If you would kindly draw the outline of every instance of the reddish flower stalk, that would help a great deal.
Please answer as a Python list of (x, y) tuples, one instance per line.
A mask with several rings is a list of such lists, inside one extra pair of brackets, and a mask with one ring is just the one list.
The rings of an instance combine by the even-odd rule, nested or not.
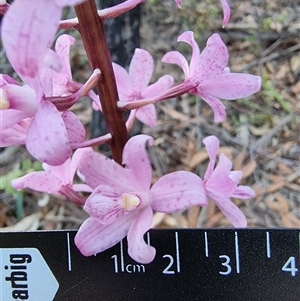
[(116, 84), (109, 51), (105, 36), (103, 24), (98, 15), (96, 6), (94, 0), (89, 0), (75, 7), (75, 9), (79, 22), (78, 30), (80, 32), (89, 61), (93, 70), (97, 68), (101, 69), (102, 78), (97, 84), (97, 88), (101, 103), (104, 116), (108, 130), (112, 136), (110, 146), (112, 154), (114, 160), (120, 164), (122, 164), (122, 154), (124, 146), (127, 140), (127, 132), (122, 112), (117, 108), (118, 94)]

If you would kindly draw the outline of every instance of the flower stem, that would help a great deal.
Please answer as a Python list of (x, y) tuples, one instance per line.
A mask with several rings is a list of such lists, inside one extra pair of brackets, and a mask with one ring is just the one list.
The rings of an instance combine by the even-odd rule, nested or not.
[(78, 29), (82, 37), (83, 43), (90, 63), (93, 70), (100, 68), (102, 76), (96, 85), (99, 95), (104, 117), (108, 130), (112, 134), (112, 139), (110, 145), (113, 159), (120, 164), (122, 164), (122, 153), (124, 145), (127, 141), (128, 137), (123, 114), (117, 107), (118, 95), (111, 59), (104, 31), (103, 23), (102, 22), (98, 15), (96, 6), (94, 0), (88, 0), (77, 6), (74, 7), (79, 21)]

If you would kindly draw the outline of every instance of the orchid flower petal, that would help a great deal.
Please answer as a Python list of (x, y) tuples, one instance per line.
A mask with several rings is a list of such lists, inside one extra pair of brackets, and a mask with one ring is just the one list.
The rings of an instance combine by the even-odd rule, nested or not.
[(247, 225), (247, 220), (245, 216), (241, 210), (233, 203), (228, 199), (219, 195), (217, 195), (213, 197), (213, 198), (217, 205), (234, 227), (246, 227)]
[(130, 98), (132, 93), (133, 87), (132, 79), (131, 78), (125, 69), (121, 66), (115, 63), (113, 63), (113, 68), (116, 80), (118, 92), (119, 94), (119, 98), (125, 101), (129, 98)]
[(49, 68), (57, 72), (61, 72), (62, 67), (61, 62), (61, 60), (57, 53), (51, 49), (47, 49), (43, 58), (42, 67), (47, 68)]
[(60, 180), (54, 175), (50, 172), (46, 171), (40, 171), (38, 172), (33, 172), (22, 177), (12, 180), (11, 183), (12, 187), (18, 190), (24, 189), (25, 188), (29, 188), (33, 190), (43, 192), (55, 194), (57, 193), (62, 184)]
[(172, 76), (168, 75), (163, 75), (165, 76), (160, 77), (158, 81), (153, 84), (148, 86), (141, 95), (143, 99), (145, 98), (149, 98), (154, 97), (159, 95), (174, 84), (174, 80)]
[(70, 183), (69, 171), (70, 171), (71, 160), (69, 157), (63, 164), (56, 166), (49, 165), (45, 163), (42, 164), (43, 168), (46, 172), (49, 172), (61, 181), (61, 185), (65, 185), (72, 184), (72, 180)]
[[(193, 68), (195, 71), (194, 75), (197, 79), (199, 83), (200, 83), (209, 79), (214, 78), (222, 73), (228, 62), (229, 58), (229, 54), (225, 44), (224, 43), (221, 38), (218, 34), (213, 34), (207, 41), (206, 47), (203, 50), (199, 57), (198, 63), (197, 67)], [(201, 83), (200, 86), (201, 88)]]
[(150, 104), (137, 109), (136, 114), (136, 118), (146, 125), (152, 128), (156, 126), (157, 120), (156, 110), (154, 105), (152, 104)]
[(214, 136), (210, 136), (203, 139), (203, 143), (205, 146), (210, 160), (204, 177), (204, 181), (207, 181), (211, 176), (213, 172), (216, 161), (216, 158), (219, 147), (219, 141), (217, 137)]
[(202, 94), (198, 93), (198, 94), (212, 109), (214, 113), (214, 121), (217, 123), (219, 123), (225, 120), (227, 114), (226, 113), (226, 108), (223, 103), (219, 99), (207, 94)]
[(182, 4), (182, 0), (175, 0), (176, 4), (178, 7), (179, 8), (181, 8)]
[(154, 70), (154, 63), (153, 59), (151, 55), (148, 51), (142, 49), (136, 48), (129, 67), (129, 74), (133, 83), (133, 88), (135, 92), (139, 92), (139, 93), (145, 89), (148, 85), (150, 81), (152, 74)]
[(84, 206), (84, 210), (91, 216), (95, 217), (103, 224), (109, 224), (115, 221), (115, 220), (120, 214), (120, 207), (118, 203), (118, 195), (111, 187), (100, 185), (93, 192), (86, 201)]
[(241, 186), (241, 185), (237, 187), (236, 188), (232, 194), (231, 196), (235, 198), (242, 199), (246, 199), (255, 197), (255, 191), (251, 188), (247, 186)]
[(215, 78), (214, 78), (205, 82), (198, 91), (201, 93), (208, 94), (214, 97), (223, 99), (228, 100), (232, 100), (241, 98), (246, 97), (255, 93), (259, 91), (261, 84), (261, 77), (247, 74), (231, 73), (224, 73)]
[(7, 84), (3, 89), (5, 93), (6, 98), (8, 99), (9, 103), (10, 104), (9, 109), (14, 109), (19, 110), (25, 112), (30, 116), (34, 114), (38, 106), (37, 104), (35, 91), (27, 86), (23, 86)]
[(0, 110), (1, 116), (0, 128), (1, 132), (15, 125), (22, 120), (30, 116), (27, 112), (22, 111), (18, 110), (8, 109), (6, 110)]
[(95, 188), (100, 185), (105, 185), (113, 188), (117, 192), (121, 194), (125, 191), (134, 191), (138, 189), (134, 184), (135, 179), (131, 172), (128, 168), (124, 168), (112, 160), (103, 155), (93, 151), (94, 150), (90, 149), (83, 154), (78, 166), (79, 171), (84, 180), (90, 187)]
[(140, 213), (135, 219), (132, 224), (130, 228), (127, 236), (128, 246), (128, 254), (137, 262), (145, 264), (150, 263), (154, 259), (156, 252), (155, 248), (145, 243), (143, 236), (149, 230), (152, 224), (153, 213), (151, 207), (147, 205)]
[(177, 51), (171, 51), (167, 53), (166, 53), (161, 60), (162, 62), (170, 64), (175, 64), (182, 68), (182, 69), (184, 73), (187, 78), (191, 75), (190, 74), (188, 63), (184, 56), (180, 53)]
[[(235, 185), (236, 187), (239, 183), (241, 179), (243, 174), (242, 171), (231, 171), (228, 173), (229, 178), (235, 183)], [(231, 169), (232, 167), (232, 163), (231, 166), (230, 171)], [(224, 155), (225, 157), (227, 156), (225, 155)], [(227, 159), (229, 160), (228, 157)], [(228, 165), (229, 167), (229, 164)]]
[(152, 187), (150, 191), (152, 199), (151, 205), (154, 210), (160, 212), (169, 213), (179, 211), (195, 205), (203, 206), (207, 205), (207, 201), (206, 192), (203, 182), (200, 177), (192, 173), (184, 171), (178, 171), (166, 175), (159, 179)]
[(0, 142), (0, 147), (5, 147), (15, 145), (20, 145), (25, 144), (27, 129), (25, 129), (18, 124), (17, 124), (12, 127), (8, 128), (4, 130), (1, 129)]
[(26, 144), (27, 150), (36, 158), (42, 162), (52, 165), (62, 165), (71, 155), (71, 148), (68, 140), (67, 131), (64, 123), (59, 112), (57, 110), (55, 106), (49, 101), (42, 101), (29, 128), (27, 133)]
[(211, 196), (212, 194), (217, 195), (221, 195), (225, 196), (229, 198), (235, 189), (236, 188), (236, 184), (230, 179), (227, 173), (221, 172), (223, 173), (217, 173), (214, 169), (213, 175), (207, 180), (205, 185), (208, 195)]
[(72, 157), (69, 173), (69, 177), (70, 183), (72, 183), (77, 169), (80, 161), (84, 153), (85, 153), (91, 150), (91, 148), (85, 148), (81, 149), (77, 149), (74, 153)]
[(197, 71), (198, 73), (200, 55), (200, 51), (199, 47), (194, 38), (194, 35), (192, 31), (186, 31), (178, 37), (177, 41), (180, 42), (184, 42), (189, 44), (192, 48), (192, 55), (190, 63), (190, 74), (195, 74)]
[(222, 27), (224, 28), (227, 24), (229, 22), (230, 16), (230, 8), (228, 2), (225, 0), (220, 0), (221, 2), (222, 7), (223, 11), (223, 22)]
[(148, 190), (150, 186), (152, 177), (152, 169), (151, 165), (146, 149), (146, 142), (151, 145), (153, 144), (153, 137), (146, 135), (138, 135), (129, 139), (124, 148), (123, 153), (123, 162), (126, 166), (131, 172), (134, 178), (136, 183), (138, 184), (140, 189), (144, 190)]
[(72, 80), (72, 76), (70, 64), (70, 59), (69, 54), (70, 50), (70, 46), (74, 45), (76, 39), (69, 35), (65, 34), (64, 34), (60, 36), (59, 36), (55, 44), (55, 50), (59, 57), (60, 57), (62, 65), (62, 72), (70, 82)]
[(59, 24), (61, 8), (56, 5), (54, 1), (42, 0), (38, 1), (25, 0), (21, 1), (14, 1), (4, 16), (2, 24), (2, 34), (3, 45), (9, 60), (14, 69), (20, 76), (35, 77), (38, 73), (40, 69), (40, 66), (48, 49), (52, 42), (54, 36)]
[[(224, 153), (221, 153), (219, 157), (219, 162), (210, 178), (214, 178), (214, 174), (225, 173), (228, 175), (229, 175), (233, 165), (232, 163), (227, 157)], [(242, 172), (238, 171), (234, 171), (237, 173), (232, 175), (233, 179), (234, 180), (235, 180), (236, 176), (242, 176)], [(237, 183), (236, 182), (236, 181), (233, 182)]]
[(113, 246), (122, 240), (126, 236), (131, 225), (133, 221), (136, 217), (139, 211), (133, 211), (126, 215), (120, 216), (120, 218), (116, 219), (114, 223), (110, 224), (101, 224), (96, 218), (92, 217), (88, 218), (80, 227), (75, 237), (75, 243), (81, 253), (85, 256), (90, 256), (100, 252), (104, 251)]
[(76, 143), (81, 143), (85, 140), (86, 132), (83, 125), (78, 118), (73, 112), (69, 111), (65, 111), (61, 116), (62, 119), (65, 124), (65, 127), (67, 131), (68, 137), (68, 139), (71, 144)]

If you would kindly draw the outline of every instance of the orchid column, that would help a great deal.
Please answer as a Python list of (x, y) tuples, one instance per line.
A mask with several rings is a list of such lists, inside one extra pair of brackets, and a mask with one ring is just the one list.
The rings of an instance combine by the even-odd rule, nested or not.
[(122, 152), (127, 139), (127, 131), (123, 117), (123, 113), (118, 110), (117, 106), (118, 96), (116, 84), (109, 51), (106, 39), (102, 20), (99, 18), (94, 0), (89, 0), (75, 7), (75, 9), (79, 22), (78, 28), (81, 35), (88, 58), (91, 65), (92, 69), (100, 68), (102, 75), (97, 84), (97, 88), (101, 103), (104, 117), (107, 125), (108, 130), (112, 136), (110, 146), (113, 158), (117, 162), (121, 164), (122, 162)]

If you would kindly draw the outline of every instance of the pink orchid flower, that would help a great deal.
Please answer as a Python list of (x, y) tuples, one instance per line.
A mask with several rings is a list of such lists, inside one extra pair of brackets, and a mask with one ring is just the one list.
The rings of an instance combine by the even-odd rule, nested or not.
[(219, 162), (215, 169), (214, 168), (216, 162), (216, 158), (219, 147), (219, 141), (217, 137), (213, 136), (209, 136), (203, 140), (207, 150), (210, 160), (204, 178), (204, 183), (206, 190), (207, 196), (213, 199), (222, 212), (235, 227), (247, 227), (247, 220), (243, 213), (235, 204), (230, 201), (230, 197), (245, 199), (251, 198), (255, 196), (255, 192), (248, 186), (238, 186), (242, 176), (242, 171), (231, 171), (232, 167), (232, 162), (222, 153), (219, 157)]
[[(222, 27), (224, 28), (227, 24), (230, 18), (230, 8), (226, 0), (220, 0), (222, 6), (223, 12), (223, 22)], [(176, 3), (179, 8), (181, 8), (182, 4), (182, 0), (175, 0)]]
[(207, 200), (203, 182), (199, 177), (192, 173), (184, 171), (174, 172), (161, 177), (151, 188), (152, 171), (145, 147), (147, 141), (151, 144), (154, 140), (148, 135), (138, 135), (130, 139), (125, 146), (123, 153), (124, 168), (115, 162), (98, 153), (91, 151), (84, 154), (79, 164), (79, 171), (83, 176), (86, 182), (94, 191), (87, 200), (83, 209), (91, 216), (81, 226), (75, 238), (75, 243), (83, 255), (88, 256), (101, 252), (111, 247), (120, 241), (127, 235), (128, 245), (128, 254), (136, 261), (142, 263), (149, 263), (155, 258), (155, 249), (144, 241), (143, 236), (151, 226), (153, 214), (153, 210), (168, 213), (183, 210), (190, 206), (197, 205), (203, 206), (207, 204)]
[(170, 89), (169, 96), (173, 96), (180, 95), (187, 92), (188, 93), (197, 95), (209, 104), (213, 110), (215, 122), (222, 122), (226, 117), (226, 110), (220, 99), (231, 100), (246, 97), (258, 91), (261, 85), (261, 77), (247, 74), (232, 73), (226, 68), (229, 58), (228, 51), (219, 34), (213, 34), (208, 40), (206, 46), (201, 54), (198, 46), (193, 37), (193, 32), (187, 31), (182, 34), (177, 41), (187, 42), (192, 48), (192, 54), (190, 66), (182, 54), (176, 51), (169, 52), (162, 58), (162, 62), (176, 64), (183, 69), (185, 76), (185, 81), (177, 85)]
[[(144, 99), (154, 97), (161, 94), (165, 90), (173, 85), (173, 78), (169, 75), (164, 75), (155, 83), (149, 86), (148, 87), (154, 68), (154, 62), (150, 53), (142, 49), (137, 48), (135, 51), (130, 64), (128, 73), (124, 68), (117, 64), (113, 63), (113, 67), (116, 79), (117, 86), (120, 99), (125, 102), (132, 102), (136, 100)], [(156, 124), (156, 110), (154, 104), (150, 104), (133, 111), (135, 112), (136, 118), (148, 126), (153, 128)]]
[[(27, 150), (37, 159), (51, 165), (60, 165), (68, 159), (72, 152), (73, 145), (79, 146), (84, 143), (85, 135), (85, 129), (74, 113), (68, 111), (61, 113), (57, 107), (64, 111), (90, 89), (90, 80), (66, 100), (59, 97), (59, 103), (48, 99), (45, 95), (69, 94), (74, 92), (74, 84), (71, 80), (71, 73), (68, 58), (69, 48), (73, 41), (69, 36), (64, 36), (57, 40), (56, 53), (50, 49), (51, 42), (57, 29), (63, 5), (72, 5), (84, 2), (75, 0), (57, 1), (42, 1), (15, 0), (3, 17), (2, 32), (3, 44), (11, 64), (27, 86), (21, 88), (17, 83), (1, 81), (1, 100), (2, 105), (1, 124), (1, 146), (26, 143)], [(93, 79), (99, 77), (100, 71), (95, 70)]]
[(82, 191), (83, 192), (92, 192), (92, 189), (88, 185), (84, 184), (73, 184), (74, 176), (79, 162), (84, 153), (88, 151), (88, 149), (79, 149), (74, 152), (72, 159), (70, 158), (64, 163), (59, 166), (51, 166), (47, 164), (43, 163), (44, 171), (33, 172), (26, 175), (22, 177), (12, 180), (11, 184), (13, 188), (19, 190), (27, 188), (37, 191), (44, 192), (52, 194), (64, 195), (67, 199), (77, 204), (83, 205), (85, 201), (85, 198), (76, 192)]

